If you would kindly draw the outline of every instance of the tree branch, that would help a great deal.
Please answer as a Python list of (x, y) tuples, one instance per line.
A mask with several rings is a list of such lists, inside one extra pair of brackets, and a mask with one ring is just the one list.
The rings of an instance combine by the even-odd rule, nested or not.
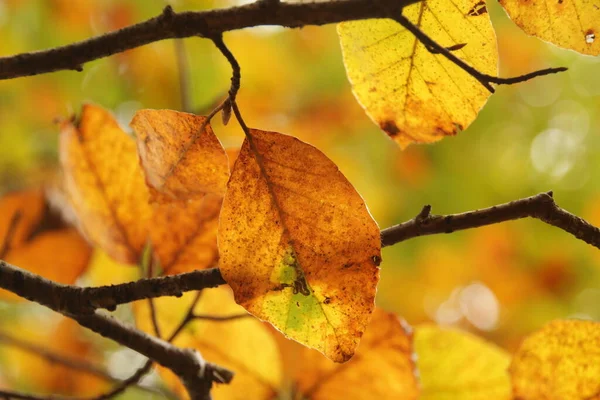
[(328, 2), (314, 3), (283, 3), (276, 1), (261, 1), (238, 7), (198, 12), (185, 12), (177, 13), (169, 6), (157, 17), (119, 30), (68, 45), (47, 50), (21, 54), (0, 58), (0, 80), (40, 74), (62, 70), (73, 70), (82, 71), (84, 63), (105, 57), (161, 40), (197, 36), (210, 38), (218, 36), (224, 32), (262, 25), (278, 25), (291, 28), (313, 25), (321, 25), (361, 19), (393, 17), (400, 14), (402, 8), (420, 0), (333, 0)]
[(552, 191), (488, 208), (459, 214), (443, 215), (430, 215), (431, 206), (425, 206), (418, 216), (411, 220), (388, 228), (381, 231), (382, 246), (389, 246), (415, 237), (443, 233), (451, 233), (455, 231), (480, 227), (506, 221), (520, 219), (529, 217), (538, 219), (548, 224), (559, 228), (595, 247), (600, 248), (600, 229), (559, 207), (555, 202), (552, 196)]
[[(114, 292), (115, 285), (96, 288), (78, 288), (74, 286), (61, 285), (8, 264), (0, 260), (0, 287), (59, 312), (73, 319), (81, 325), (103, 336), (134, 350), (174, 372), (183, 382), (192, 400), (210, 398), (210, 391), (213, 381), (228, 383), (233, 377), (233, 373), (215, 365), (205, 362), (197, 352), (190, 349), (181, 349), (163, 340), (151, 336), (139, 330), (108, 317), (92, 312), (87, 304), (78, 302), (78, 294), (99, 289), (104, 293), (97, 299), (107, 299), (119, 292), (140, 295), (144, 292), (151, 297), (157, 287), (164, 288), (173, 293), (176, 287), (176, 293), (193, 289), (186, 282), (180, 281), (181, 276), (147, 279), (123, 285), (117, 285), (118, 292)], [(222, 277), (217, 269), (202, 271), (196, 271), (185, 275), (193, 281), (192, 286), (208, 287), (215, 282), (222, 282)], [(146, 287), (140, 291), (137, 291), (138, 282), (145, 282), (139, 287)], [(68, 302), (76, 301), (75, 311)], [(85, 314), (73, 313), (78, 309)], [(158, 285), (156, 279), (162, 283)]]
[(112, 311), (120, 304), (124, 304), (143, 299), (167, 296), (174, 296), (179, 297), (184, 292), (214, 287), (226, 284), (218, 268), (197, 271), (171, 276), (143, 279), (133, 282), (116, 285), (84, 288), (72, 285), (65, 285), (54, 282), (0, 260), (0, 288), (8, 290), (29, 300), (39, 303), (56, 311), (68, 315), (80, 315), (91, 314), (97, 309), (104, 308)]

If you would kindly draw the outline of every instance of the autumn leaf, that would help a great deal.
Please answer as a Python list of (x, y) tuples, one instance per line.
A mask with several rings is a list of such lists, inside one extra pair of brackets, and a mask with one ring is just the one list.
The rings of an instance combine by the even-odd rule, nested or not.
[(42, 218), (46, 205), (43, 192), (40, 190), (25, 191), (10, 193), (0, 198), (0, 246), (5, 251), (18, 246), (27, 240), (27, 239), (33, 232)]
[(419, 385), (417, 381), (413, 350), (412, 328), (394, 314), (376, 309), (354, 357), (345, 364), (334, 363), (318, 352), (299, 345), (293, 346), (287, 345), (283, 347), (284, 351), (295, 352), (289, 367), (294, 389), (304, 398), (312, 400), (341, 399), (352, 400), (375, 399), (417, 399), (419, 395)]
[(563, 0), (536, 2), (530, 2), (515, 0), (499, 0), (500, 3), (514, 22), (526, 33), (564, 48), (571, 49), (583, 54), (594, 55), (600, 55), (600, 7), (593, 2), (584, 0)]
[[(431, 53), (414, 35), (394, 21), (382, 19), (346, 22), (337, 25), (347, 73), (355, 95), (373, 121), (403, 148), (412, 143), (431, 143), (465, 129), (470, 125), (491, 94), (476, 79), (441, 55)], [(496, 76), (498, 59), (495, 36), (484, 1), (474, 0), (427, 0), (404, 8), (402, 14), (439, 44), (451, 50), (457, 56), (482, 73)]]
[[(227, 321), (212, 320), (208, 318), (198, 319), (189, 324), (174, 342), (177, 346), (197, 349), (205, 360), (235, 371), (235, 376), (231, 384), (215, 386), (211, 392), (214, 399), (218, 400), (241, 399), (273, 399), (281, 384), (282, 374), (281, 361), (277, 345), (265, 325), (249, 316)], [(223, 317), (247, 315), (243, 308), (235, 304), (229, 288), (221, 287), (202, 292), (200, 300), (194, 310), (196, 316)], [(180, 299), (166, 297), (154, 300), (158, 321), (165, 336), (171, 335), (185, 315), (195, 293), (188, 293)], [(134, 311), (138, 327), (148, 332), (153, 332), (148, 301), (142, 301), (134, 303)], [(182, 397), (188, 396), (178, 377), (165, 368), (158, 369), (168, 387)]]
[(84, 106), (78, 125), (65, 123), (62, 128), (60, 139), (60, 156), (65, 178), (65, 189), (82, 225), (83, 230), (93, 243), (101, 248), (117, 261), (125, 263), (136, 263), (148, 237), (148, 222), (153, 213), (149, 203), (149, 196), (139, 164), (134, 140), (121, 129), (109, 112), (97, 106), (88, 104)]
[[(9, 194), (0, 199), (0, 243), (3, 253), (0, 257), (9, 263), (59, 283), (72, 284), (84, 272), (88, 265), (91, 253), (91, 248), (83, 237), (73, 228), (67, 226), (54, 211), (50, 209), (41, 190), (31, 190)], [(22, 300), (19, 296), (0, 289), (0, 299), (16, 301)]]
[(271, 323), (287, 336), (319, 351), (336, 362), (347, 361), (353, 354), (367, 325), (374, 306), (374, 298), (379, 274), (377, 266), (380, 261), (380, 241), (379, 230), (360, 196), (332, 162), (317, 149), (292, 137), (272, 132), (250, 129), (234, 167), (221, 212), (218, 241), (220, 253), (220, 267), (224, 278), (232, 288), (237, 302), (256, 316)]
[(564, 320), (550, 322), (540, 330), (527, 337), (515, 354), (510, 367), (510, 373), (515, 397), (524, 400), (549, 399), (573, 400), (578, 399), (600, 399), (600, 393), (600, 323), (591, 321), (577, 320)]
[(417, 363), (422, 391), (420, 399), (429, 400), (486, 400), (490, 399), (499, 400), (512, 398), (509, 376), (507, 370), (510, 360), (509, 356), (503, 350), (471, 334), (453, 329), (431, 325), (416, 326), (414, 344), (417, 355)]
[(209, 193), (224, 194), (229, 175), (228, 159), (225, 151), (213, 131), (206, 117), (169, 110), (139, 110), (130, 123), (137, 136), (137, 142), (141, 163), (145, 173), (147, 183), (155, 189), (174, 198), (185, 199)]
[(150, 236), (155, 257), (158, 261), (164, 274), (175, 274), (215, 266), (218, 259), (217, 240), (217, 233), (219, 214), (222, 202), (222, 196), (215, 194), (208, 194), (188, 200), (175, 200), (168, 198), (164, 195), (158, 193), (153, 195), (160, 200), (154, 204), (152, 222), (153, 229), (150, 230)]

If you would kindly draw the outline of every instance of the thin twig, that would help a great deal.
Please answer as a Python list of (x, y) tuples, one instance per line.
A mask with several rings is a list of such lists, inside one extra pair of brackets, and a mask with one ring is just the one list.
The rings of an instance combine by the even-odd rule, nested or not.
[(143, 386), (138, 386), (139, 381), (151, 370), (153, 364), (153, 360), (148, 359), (144, 365), (137, 370), (128, 378), (124, 380), (118, 385), (109, 391), (105, 393), (95, 397), (91, 397), (84, 400), (106, 400), (114, 397), (126, 391), (130, 387), (134, 386), (143, 388)]
[(174, 42), (177, 66), (179, 77), (179, 83), (181, 106), (182, 111), (187, 112), (192, 112), (193, 109), (191, 95), (191, 83), (188, 59), (186, 52), (185, 44), (183, 39), (176, 39)]
[(380, 0), (376, 2), (372, 0), (333, 0), (326, 2), (291, 3), (274, 1), (259, 2), (231, 8), (197, 12), (185, 12), (177, 13), (169, 6), (158, 16), (143, 22), (89, 39), (53, 49), (21, 54), (0, 58), (0, 80), (46, 73), (61, 70), (71, 70), (82, 71), (84, 63), (102, 58), (151, 43), (166, 39), (191, 37), (196, 36), (211, 38), (228, 31), (263, 25), (278, 25), (291, 28), (313, 25), (322, 25), (354, 20), (376, 18), (387, 18), (400, 14), (402, 7), (417, 3), (420, 0)]
[(228, 322), (240, 319), (248, 318), (253, 316), (250, 314), (246, 313), (244, 314), (239, 314), (224, 316), (213, 315), (203, 314), (195, 314), (191, 316), (191, 319), (196, 320), (202, 320), (214, 322)]
[(565, 67), (551, 68), (535, 71), (524, 75), (508, 78), (501, 78), (482, 73), (459, 58), (449, 49), (442, 46), (432, 39), (416, 25), (402, 15), (394, 17), (397, 22), (410, 32), (433, 54), (441, 54), (456, 65), (462, 69), (478, 81), (488, 90), (492, 93), (496, 91), (491, 84), (513, 84), (529, 80), (536, 77), (562, 72), (568, 70)]
[(180, 323), (175, 329), (167, 341), (171, 342), (176, 339), (186, 326), (190, 322), (193, 320), (194, 309), (201, 297), (202, 292), (198, 291), (190, 305), (186, 314)]
[(600, 229), (592, 225), (583, 219), (574, 215), (559, 207), (553, 199), (552, 192), (548, 192), (483, 209), (458, 214), (444, 215), (429, 215), (430, 206), (426, 206), (422, 212), (415, 218), (401, 224), (390, 227), (381, 231), (382, 246), (389, 246), (415, 237), (443, 233), (451, 233), (455, 231), (481, 227), (507, 221), (520, 219), (529, 217), (538, 219), (548, 224), (559, 228), (595, 247), (600, 248)]
[(0, 332), (0, 342), (10, 345), (38, 356), (46, 360), (51, 363), (60, 364), (68, 368), (84, 372), (112, 382), (119, 382), (121, 381), (102, 369), (87, 362), (67, 356), (59, 354), (48, 349), (48, 347), (39, 345), (26, 341), (3, 332)]

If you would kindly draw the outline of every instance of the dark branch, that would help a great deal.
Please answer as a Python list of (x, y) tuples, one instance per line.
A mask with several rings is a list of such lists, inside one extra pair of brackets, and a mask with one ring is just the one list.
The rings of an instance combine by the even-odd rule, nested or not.
[(278, 25), (292, 28), (310, 25), (321, 25), (361, 19), (393, 17), (400, 14), (402, 7), (417, 3), (418, 0), (340, 0), (318, 3), (286, 3), (275, 1), (261, 1), (239, 7), (199, 12), (187, 12), (175, 13), (171, 7), (166, 7), (162, 14), (149, 20), (112, 32), (86, 40), (57, 48), (0, 58), (0, 80), (64, 70), (73, 70), (82, 71), (84, 63), (105, 57), (161, 40), (197, 36), (211, 38), (216, 37), (224, 32), (262, 25)]
[(114, 310), (117, 305), (129, 303), (138, 300), (166, 296), (174, 296), (179, 297), (184, 292), (214, 287), (225, 284), (220, 272), (217, 268), (195, 271), (178, 275), (145, 279), (123, 284), (107, 286), (83, 288), (71, 285), (63, 285), (49, 280), (0, 260), (0, 288), (8, 290), (20, 296), (43, 305), (61, 313), (75, 315), (91, 314), (97, 309)]
[(581, 218), (576, 216), (557, 206), (552, 196), (552, 191), (484, 209), (459, 214), (445, 215), (429, 215), (430, 206), (426, 206), (416, 218), (381, 231), (382, 246), (389, 246), (415, 237), (443, 233), (451, 233), (455, 231), (475, 228), (511, 220), (515, 220), (529, 217), (538, 219), (548, 224), (559, 228), (595, 247), (600, 248), (600, 230)]

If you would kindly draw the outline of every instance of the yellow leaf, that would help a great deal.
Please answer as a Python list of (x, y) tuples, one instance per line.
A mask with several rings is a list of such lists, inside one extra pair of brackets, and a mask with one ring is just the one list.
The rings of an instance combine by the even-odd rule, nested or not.
[[(392, 20), (367, 20), (340, 23), (338, 29), (347, 73), (355, 95), (373, 121), (403, 148), (412, 143), (430, 143), (467, 128), (475, 118), (491, 93), (477, 80), (439, 54), (432, 54), (408, 31)], [(426, 0), (403, 9), (403, 15), (441, 45), (448, 48), (456, 47), (453, 53), (479, 71), (495, 76), (497, 72), (497, 51), (495, 35), (484, 3), (477, 0)]]
[(422, 393), (420, 399), (427, 400), (486, 400), (490, 399), (499, 400), (512, 398), (509, 376), (507, 370), (510, 360), (509, 356), (501, 349), (471, 334), (452, 329), (429, 325), (416, 326), (414, 343), (417, 356), (417, 362), (421, 383)]
[[(213, 321), (206, 319), (198, 319), (191, 323), (174, 342), (177, 346), (198, 349), (205, 360), (230, 369), (236, 373), (230, 385), (217, 385), (211, 392), (215, 400), (242, 399), (273, 399), (281, 384), (282, 373), (281, 361), (277, 345), (266, 327), (252, 316), (229, 321)], [(204, 291), (194, 311), (196, 315), (213, 316), (230, 316), (246, 314), (244, 310), (234, 302), (230, 290), (224, 287)], [(171, 334), (186, 314), (194, 293), (189, 293), (179, 299), (166, 297), (154, 300), (159, 323), (165, 337)], [(147, 300), (134, 303), (134, 309), (138, 327), (149, 332), (153, 332)], [(187, 395), (179, 379), (168, 370), (160, 367), (159, 372), (169, 387), (182, 397)]]
[(287, 336), (319, 351), (336, 362), (346, 361), (352, 356), (365, 330), (374, 307), (374, 299), (379, 273), (377, 266), (380, 261), (380, 231), (369, 213), (361, 197), (333, 163), (319, 150), (290, 136), (251, 129), (237, 159), (222, 207), (219, 230), (220, 268), (225, 279), (233, 289), (237, 302), (256, 316), (271, 323)]
[(543, 1), (499, 0), (500, 3), (514, 22), (528, 34), (532, 35), (561, 47), (573, 50), (583, 54), (594, 55), (600, 55), (600, 6), (591, 1), (583, 0), (565, 0)]
[(149, 186), (174, 198), (188, 199), (206, 193), (224, 193), (229, 176), (229, 171), (227, 155), (221, 144), (215, 135), (206, 117), (168, 110), (142, 110), (137, 112), (130, 124), (137, 134), (137, 141), (140, 158)]
[(101, 107), (85, 104), (78, 127), (68, 123), (63, 126), (60, 138), (60, 156), (65, 178), (65, 189), (85, 232), (92, 242), (101, 248), (117, 261), (127, 263), (136, 263), (148, 237), (148, 221), (152, 214), (152, 210), (149, 204), (149, 194), (143, 178), (136, 151), (135, 141), (122, 130), (112, 116)]
[(596, 322), (580, 320), (564, 320), (551, 322), (537, 332), (526, 338), (514, 356), (510, 369), (515, 397), (523, 400), (546, 399), (567, 400), (600, 399), (600, 323)]
[(219, 195), (211, 193), (187, 200), (171, 199), (159, 194), (154, 195), (160, 200), (155, 204), (150, 235), (155, 256), (159, 261), (164, 274), (176, 274), (215, 266), (218, 259), (217, 241), (216, 237), (217, 233), (219, 214), (223, 198)]
[(296, 344), (296, 348), (286, 346), (284, 350), (291, 351), (296, 350), (291, 373), (295, 389), (305, 398), (313, 400), (343, 399), (348, 400), (379, 399), (401, 399), (405, 400), (418, 399), (419, 387), (416, 377), (412, 341), (412, 329), (395, 315), (376, 309), (366, 332), (354, 357), (345, 364), (334, 363), (315, 351)]

